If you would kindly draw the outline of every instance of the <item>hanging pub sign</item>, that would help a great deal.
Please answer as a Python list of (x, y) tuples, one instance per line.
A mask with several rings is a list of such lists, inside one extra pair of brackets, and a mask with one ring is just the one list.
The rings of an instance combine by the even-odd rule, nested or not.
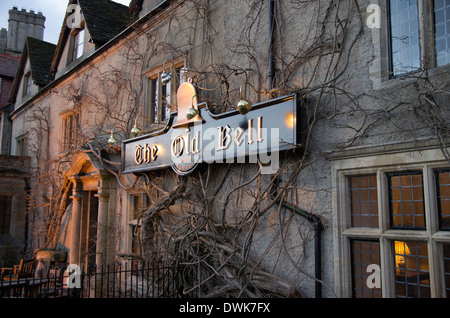
[(279, 151), (296, 148), (299, 142), (297, 125), (299, 111), (295, 94), (274, 99), (256, 104), (244, 115), (236, 110), (217, 115), (212, 114), (205, 103), (200, 104), (196, 88), (193, 84), (186, 82), (181, 85), (177, 93), (178, 111), (171, 114), (166, 127), (160, 131), (123, 141), (122, 158), (122, 173), (137, 173), (171, 167), (177, 174), (186, 175), (192, 172), (201, 163), (255, 163), (259, 161), (263, 164), (262, 174), (273, 174), (278, 170), (279, 160)]

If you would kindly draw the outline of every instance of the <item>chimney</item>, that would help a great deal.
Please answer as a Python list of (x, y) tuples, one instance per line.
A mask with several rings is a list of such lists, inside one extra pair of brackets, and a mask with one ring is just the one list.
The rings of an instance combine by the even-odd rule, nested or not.
[(13, 7), (9, 12), (9, 21), (7, 39), (7, 49), (15, 51), (22, 51), (25, 41), (28, 36), (33, 37), (37, 39), (43, 40), (45, 24), (45, 18), (40, 11), (36, 14), (32, 9), (29, 13), (24, 9), (19, 11), (17, 7)]
[(7, 41), (7, 30), (5, 28), (1, 28), (0, 33), (0, 50), (2, 49), (6, 49)]

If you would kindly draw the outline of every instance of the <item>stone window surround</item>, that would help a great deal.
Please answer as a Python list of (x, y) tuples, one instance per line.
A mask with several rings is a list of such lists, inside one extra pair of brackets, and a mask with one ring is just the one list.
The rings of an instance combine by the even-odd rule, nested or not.
[[(427, 242), (430, 271), (431, 297), (445, 297), (445, 287), (443, 281), (442, 243), (450, 243), (450, 232), (439, 230), (438, 214), (437, 210), (434, 177), (435, 170), (449, 167), (439, 148), (428, 148), (421, 150), (395, 149), (397, 146), (392, 146), (390, 151), (386, 151), (390, 146), (384, 146), (379, 149), (374, 147), (371, 154), (361, 149), (332, 155), (333, 198), (333, 226), (334, 236), (336, 292), (341, 297), (352, 297), (351, 258), (350, 239), (378, 239), (380, 243), (382, 296), (387, 297), (395, 297), (392, 244), (394, 240), (405, 240)], [(399, 172), (408, 170), (422, 170), (425, 195), (425, 210), (427, 226), (425, 230), (397, 230), (389, 228), (389, 217), (387, 179), (386, 172)], [(376, 174), (378, 186), (378, 201), (380, 222), (378, 228), (351, 228), (348, 197), (348, 176)]]
[[(381, 11), (381, 27), (369, 29), (371, 34), (373, 49), (373, 58), (369, 70), (369, 76), (372, 80), (374, 89), (382, 89), (390, 87), (394, 81), (396, 85), (400, 81), (413, 81), (417, 79), (413, 78), (408, 78), (404, 75), (395, 77), (391, 77), (390, 70), (389, 31), (388, 27), (387, 4), (387, 0), (371, 0), (371, 4), (375, 4), (379, 6)], [(429, 0), (417, 0), (419, 12), (419, 25), (420, 47), (422, 65), (422, 69), (428, 70), (430, 76), (438, 75), (450, 72), (450, 64), (438, 67), (435, 54), (434, 19), (434, 11), (432, 2)]]
[[(74, 28), (70, 31), (69, 36), (69, 45), (68, 50), (67, 65), (69, 65), (79, 59), (74, 56), (75, 45), (76, 46), (77, 45), (76, 40), (77, 42), (77, 36), (79, 32), (84, 31), (84, 39), (83, 44), (84, 46), (84, 42), (88, 39), (85, 37), (87, 37), (85, 25), (85, 21), (83, 20), (79, 28)], [(84, 52), (84, 47), (83, 50)]]
[[(79, 112), (75, 111), (74, 108), (76, 107), (70, 107), (70, 108), (64, 111), (59, 113), (59, 115), (61, 119), (61, 132), (63, 133), (63, 137), (61, 141), (61, 152), (67, 151), (70, 147), (70, 146), (73, 141), (74, 136), (73, 135), (71, 140), (67, 140), (66, 132), (69, 127), (67, 127), (67, 123), (69, 118), (71, 117), (75, 117), (75, 122), (73, 123), (74, 125), (75, 130), (74, 132), (71, 128), (71, 134), (75, 133), (76, 136), (76, 133), (77, 127), (79, 123)], [(79, 106), (80, 105), (75, 106), (78, 108)]]
[[(176, 80), (174, 74), (176, 68), (182, 67), (186, 65), (185, 58), (184, 56), (173, 59), (164, 62), (166, 63), (160, 62), (149, 67), (142, 73), (145, 78), (145, 89), (143, 109), (143, 115), (151, 120), (156, 116), (153, 114), (152, 103), (152, 98), (154, 98), (152, 91), (152, 83), (154, 79), (159, 78), (161, 73), (166, 70), (170, 70), (172, 74), (172, 82)], [(171, 108), (171, 112), (177, 110), (176, 93), (177, 85), (171, 85), (171, 89), (170, 96), (172, 97), (170, 104)], [(158, 113), (157, 117), (161, 118), (162, 107), (161, 106), (162, 100), (161, 96), (158, 96)], [(141, 122), (142, 127), (148, 126), (148, 122), (144, 121), (145, 122)]]
[(16, 140), (16, 155), (19, 156), (28, 156), (29, 147), (28, 146), (28, 132), (26, 132), (19, 135), (15, 138)]

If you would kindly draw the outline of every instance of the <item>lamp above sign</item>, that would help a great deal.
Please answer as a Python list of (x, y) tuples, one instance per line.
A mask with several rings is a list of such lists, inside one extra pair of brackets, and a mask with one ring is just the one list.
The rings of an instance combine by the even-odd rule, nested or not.
[[(299, 110), (296, 94), (286, 96), (255, 104), (247, 114), (242, 115), (236, 110), (216, 115), (210, 112), (206, 103), (198, 104), (198, 95), (194, 84), (187, 82), (180, 86), (177, 94), (178, 112), (171, 113), (166, 127), (159, 131), (146, 135), (123, 141), (122, 158), (122, 173), (138, 173), (171, 167), (177, 174), (186, 175), (194, 171), (197, 166), (202, 163), (255, 163), (259, 161), (263, 164), (262, 174), (274, 174), (278, 169), (280, 151), (297, 148), (299, 142), (299, 138), (297, 126)], [(192, 114), (190, 120), (188, 114)]]

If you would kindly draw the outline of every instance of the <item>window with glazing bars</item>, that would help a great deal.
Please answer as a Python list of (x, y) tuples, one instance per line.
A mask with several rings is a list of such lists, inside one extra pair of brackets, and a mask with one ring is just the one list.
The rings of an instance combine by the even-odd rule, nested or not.
[(64, 118), (63, 120), (64, 128), (64, 149), (67, 150), (71, 145), (75, 144), (78, 136), (77, 131), (78, 133), (79, 115), (76, 113), (72, 113)]
[(423, 183), (422, 172), (404, 172), (402, 173), (396, 173), (388, 174), (390, 210), (391, 228), (404, 229), (425, 229), (425, 213), (423, 189)]
[(428, 298), (431, 296), (430, 289), (430, 281), (428, 257), (428, 248), (426, 242), (400, 241), (395, 241), (393, 249), (394, 253), (395, 281), (395, 296), (398, 298)]
[(437, 170), (435, 176), (436, 184), (437, 198), (439, 218), (439, 226), (441, 230), (450, 230), (450, 170)]
[(378, 228), (378, 208), (377, 185), (377, 180), (376, 175), (370, 175), (366, 176), (355, 176), (349, 178), (351, 206), (351, 225), (354, 227), (361, 227)]
[(417, 0), (390, 0), (388, 5), (390, 32), (390, 53), (391, 71), (394, 76), (403, 74), (418, 70), (421, 66), (420, 52), (419, 31), (418, 6)]
[(351, 253), (352, 281), (352, 296), (358, 298), (378, 298), (382, 297), (381, 288), (370, 288), (367, 281), (371, 272), (366, 271), (368, 267), (373, 264), (380, 266), (380, 245), (378, 241), (359, 240), (353, 239), (351, 242)]
[[(388, 24), (388, 38), (390, 73), (393, 77), (400, 76), (423, 69), (422, 61), (425, 61), (425, 66), (429, 67), (442, 66), (450, 63), (450, 0), (387, 0)], [(433, 36), (432, 40), (429, 39), (429, 34)]]
[(445, 293), (447, 298), (450, 298), (450, 244), (442, 244), (443, 248), (443, 261), (444, 273), (445, 289)]
[[(450, 244), (443, 231), (439, 236), (439, 242), (434, 240), (427, 228), (426, 218), (438, 219), (438, 204), (441, 208), (439, 216), (440, 224), (446, 224), (448, 216), (448, 204), (450, 188), (450, 168), (418, 170), (405, 170), (400, 172), (380, 171), (372, 175), (347, 175), (348, 215), (349, 224), (344, 232), (349, 241), (351, 290), (349, 286), (350, 295), (357, 298), (378, 297), (382, 296), (381, 291), (372, 288), (367, 279), (371, 273), (368, 269), (373, 264), (380, 266), (380, 275), (388, 285), (381, 287), (388, 297), (409, 298), (420, 298), (429, 297), (433, 294), (446, 297), (450, 296)], [(430, 187), (426, 193), (434, 195), (428, 198), (431, 212), (425, 215), (425, 180), (431, 180), (434, 176), (435, 182), (426, 183)], [(430, 279), (431, 273), (435, 273), (443, 281), (433, 285)], [(384, 254), (385, 260), (392, 260), (390, 264), (385, 262), (380, 265), (379, 256)], [(385, 226), (378, 226), (384, 217), (387, 221)], [(379, 231), (389, 233), (384, 239)], [(386, 196), (382, 196), (380, 201), (379, 193), (386, 193)], [(441, 249), (430, 248), (435, 244)], [(379, 218), (378, 222), (370, 219)], [(439, 230), (446, 229), (440, 226)], [(443, 286), (442, 291), (438, 287)]]
[(450, 0), (435, 0), (434, 3), (435, 34), (436, 52), (437, 66), (445, 65), (450, 63)]

